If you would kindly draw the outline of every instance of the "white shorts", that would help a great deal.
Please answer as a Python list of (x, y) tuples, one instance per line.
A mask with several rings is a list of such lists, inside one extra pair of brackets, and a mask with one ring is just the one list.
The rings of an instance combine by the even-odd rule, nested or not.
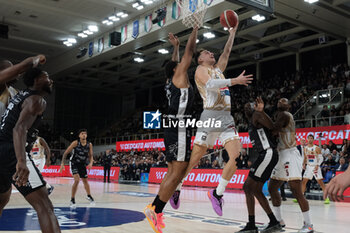
[(307, 165), (306, 168), (305, 172), (304, 173), (303, 178), (309, 179), (311, 180), (314, 176), (316, 180), (324, 179), (323, 178), (322, 173), (321, 170), (320, 166), (316, 172), (314, 171), (316, 166)]
[(294, 148), (291, 148), (279, 151), (279, 158), (278, 162), (273, 171), (271, 177), (272, 179), (285, 181), (298, 180), (302, 180), (302, 174), (303, 158), (299, 151), (296, 147), (292, 147)]
[(45, 158), (37, 159), (33, 159), (33, 161), (35, 165), (38, 169), (41, 173), (42, 172), (46, 162), (46, 158), (44, 157)]
[(239, 135), (235, 128), (234, 120), (232, 116), (229, 111), (204, 110), (201, 115), (200, 120), (204, 122), (210, 120), (210, 122), (221, 122), (221, 127), (206, 127), (198, 128), (197, 131), (194, 142), (194, 144), (200, 145), (204, 145), (209, 148), (213, 148), (218, 138), (221, 141), (223, 146), (229, 141), (237, 139), (240, 140)]

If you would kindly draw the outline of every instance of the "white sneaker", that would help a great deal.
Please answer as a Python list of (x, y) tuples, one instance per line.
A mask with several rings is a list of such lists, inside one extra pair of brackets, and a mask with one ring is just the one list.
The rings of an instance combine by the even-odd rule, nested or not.
[(307, 225), (309, 224), (304, 223), (304, 227), (303, 225), (302, 229), (299, 230), (298, 233), (312, 233), (314, 232), (313, 227), (313, 225), (311, 224)]
[(74, 200), (74, 202), (72, 201), (70, 201), (70, 207), (71, 209), (75, 209), (76, 208), (76, 204)]
[(95, 206), (95, 202), (93, 198), (92, 197), (92, 196), (89, 197), (88, 195), (86, 198), (89, 202), (90, 200), (90, 205), (93, 206)]

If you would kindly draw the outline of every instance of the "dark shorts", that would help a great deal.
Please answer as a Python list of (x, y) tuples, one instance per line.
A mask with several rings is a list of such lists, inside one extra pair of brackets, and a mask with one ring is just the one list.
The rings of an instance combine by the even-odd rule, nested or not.
[(18, 187), (15, 183), (12, 178), (16, 171), (16, 167), (17, 161), (15, 154), (14, 148), (12, 143), (0, 143), (0, 193), (3, 193), (7, 191), (11, 188), (12, 183), (22, 195), (25, 196), (45, 186), (46, 184), (40, 172), (30, 157), (27, 154), (27, 159), (26, 164), (29, 170), (29, 176), (27, 185), (25, 186)]
[(166, 160), (167, 162), (178, 161), (182, 161), (189, 162), (191, 153), (191, 131), (190, 129), (180, 128), (165, 128), (164, 133), (164, 138), (166, 153)]
[(79, 174), (80, 179), (81, 178), (88, 178), (87, 171), (85, 163), (78, 163), (70, 161), (70, 166), (71, 172), (73, 175), (78, 174)]
[(250, 177), (255, 180), (258, 181), (265, 183), (270, 177), (272, 172), (278, 161), (278, 152), (275, 150), (269, 149), (259, 153), (259, 155), (257, 159), (252, 166), (249, 173), (249, 177)]

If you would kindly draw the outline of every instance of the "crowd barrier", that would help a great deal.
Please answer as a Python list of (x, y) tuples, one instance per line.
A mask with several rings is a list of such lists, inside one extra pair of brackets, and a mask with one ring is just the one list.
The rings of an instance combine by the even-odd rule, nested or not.
[[(70, 172), (70, 168), (67, 164), (64, 169), (60, 174), (59, 169), (60, 171), (60, 166), (56, 165), (51, 165), (53, 166), (47, 167), (45, 166), (43, 170), (42, 175), (45, 177), (72, 177), (71, 170)], [(94, 179), (103, 180), (104, 178), (104, 168), (100, 166), (94, 166), (90, 169), (88, 169), (88, 177)], [(110, 176), (110, 180), (112, 181), (116, 181), (116, 183), (119, 179), (119, 175), (120, 169), (119, 167), (111, 167)]]

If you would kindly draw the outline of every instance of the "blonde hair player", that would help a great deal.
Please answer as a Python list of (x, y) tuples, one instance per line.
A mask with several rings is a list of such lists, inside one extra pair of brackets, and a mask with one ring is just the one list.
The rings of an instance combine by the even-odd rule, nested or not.
[[(302, 193), (305, 193), (307, 182), (313, 178), (314, 177), (324, 192), (325, 188), (325, 184), (323, 182), (323, 178), (320, 166), (323, 161), (323, 156), (322, 156), (320, 147), (314, 145), (314, 136), (310, 134), (307, 138), (308, 140), (307, 146), (304, 147), (304, 167), (305, 171), (303, 176), (302, 185)], [(330, 202), (329, 198), (327, 197), (324, 202), (325, 204), (329, 204)]]
[[(37, 137), (36, 141), (35, 141), (31, 151), (30, 150), (30, 155), (35, 165), (39, 170), (41, 172), (43, 171), (45, 164), (48, 168), (51, 164), (51, 153), (50, 149), (48, 145), (44, 139), (38, 136)], [(46, 187), (49, 195), (51, 194), (54, 188), (54, 187), (46, 183)]]
[(217, 63), (213, 53), (207, 50), (200, 50), (196, 55), (196, 62), (199, 64), (195, 73), (195, 81), (203, 101), (203, 111), (200, 118), (201, 122), (211, 119), (221, 123), (221, 128), (198, 128), (196, 135), (189, 165), (187, 171), (187, 175), (193, 167), (197, 165), (199, 161), (205, 154), (208, 148), (213, 148), (218, 137), (229, 154), (229, 160), (223, 170), (221, 179), (217, 188), (208, 192), (208, 196), (211, 201), (214, 211), (220, 216), (222, 216), (223, 193), (227, 185), (231, 179), (237, 168), (235, 159), (239, 156), (240, 148), (241, 148), (239, 135), (235, 128), (234, 120), (231, 114), (231, 101), (230, 92), (228, 87), (236, 85), (243, 85), (248, 86), (252, 80), (252, 75), (245, 75), (245, 70), (236, 78), (226, 79), (223, 73), (225, 71), (232, 48), (238, 25), (238, 22), (235, 28), (229, 28), (229, 36), (222, 54)]

